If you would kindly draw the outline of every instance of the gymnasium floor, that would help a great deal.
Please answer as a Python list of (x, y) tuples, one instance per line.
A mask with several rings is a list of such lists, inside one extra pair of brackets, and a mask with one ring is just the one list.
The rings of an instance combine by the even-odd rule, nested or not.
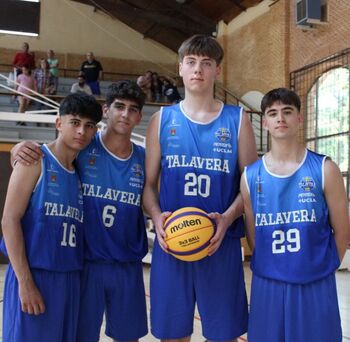
[[(350, 271), (338, 271), (336, 274), (337, 282), (339, 303), (343, 330), (343, 342), (347, 342), (350, 341)], [(192, 338), (192, 342), (202, 342), (205, 340), (201, 334), (200, 320), (198, 314), (197, 314), (194, 320), (194, 333)], [(149, 275), (150, 267), (145, 265), (144, 270), (144, 275), (146, 290), (147, 304), (149, 310)], [(6, 267), (5, 265), (0, 265), (0, 289), (1, 307), (0, 316), (2, 319), (2, 292), (4, 280), (4, 276)], [(244, 266), (245, 270), (245, 278), (248, 296), (251, 283), (251, 272), (249, 268), (249, 263), (245, 262)], [(100, 342), (111, 342), (111, 339), (104, 335), (104, 326), (101, 331), (101, 335)], [(147, 336), (141, 339), (141, 342), (153, 342), (158, 341), (149, 334)], [(243, 342), (247, 341), (245, 334), (237, 342)], [(269, 341), (261, 341), (265, 342)]]

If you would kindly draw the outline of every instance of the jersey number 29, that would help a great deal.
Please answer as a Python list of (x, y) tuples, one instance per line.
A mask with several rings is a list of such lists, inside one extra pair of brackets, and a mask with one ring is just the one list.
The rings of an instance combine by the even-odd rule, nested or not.
[(286, 250), (290, 252), (298, 252), (300, 249), (300, 233), (298, 229), (294, 228), (293, 228), (286, 231), (278, 230), (273, 231), (272, 238), (274, 239), (272, 243), (272, 252), (273, 254), (277, 254), (286, 253)]

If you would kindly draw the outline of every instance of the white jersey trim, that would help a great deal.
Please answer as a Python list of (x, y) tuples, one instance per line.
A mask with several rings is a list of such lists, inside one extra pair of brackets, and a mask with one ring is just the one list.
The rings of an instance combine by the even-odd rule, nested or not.
[(102, 133), (100, 132), (98, 132), (98, 139), (101, 144), (101, 145), (109, 155), (115, 159), (119, 160), (120, 161), (125, 161), (129, 160), (132, 156), (134, 151), (134, 145), (131, 141), (131, 152), (129, 156), (125, 158), (121, 158), (112, 153), (105, 145), (103, 142), (102, 135)]
[(250, 195), (250, 188), (248, 184), (247, 175), (247, 166), (244, 167), (243, 175), (247, 190), (249, 195)]
[(159, 114), (158, 129), (158, 140), (160, 143), (161, 125), (163, 113), (163, 107), (164, 109), (163, 105), (160, 109)]
[(62, 169), (66, 171), (66, 172), (71, 174), (75, 174), (75, 168), (74, 170), (70, 170), (63, 166), (56, 157), (51, 151), (48, 147), (47, 144), (43, 144), (43, 146), (46, 150), (56, 161)]
[(276, 174), (270, 171), (267, 166), (265, 160), (265, 155), (262, 157), (263, 165), (267, 173), (274, 177), (279, 178), (287, 178), (293, 176), (303, 165), (304, 164), (308, 154), (308, 150), (305, 148), (304, 156), (303, 159), (295, 170), (289, 174), (285, 175), (282, 175)]
[(217, 115), (210, 120), (206, 122), (202, 122), (194, 120), (188, 115), (186, 113), (184, 110), (183, 106), (183, 102), (182, 100), (179, 104), (179, 107), (183, 115), (190, 121), (196, 124), (201, 125), (206, 125), (210, 124), (218, 118), (219, 118), (224, 108), (224, 103), (221, 101), (219, 101), (219, 102), (221, 106), (217, 114)]

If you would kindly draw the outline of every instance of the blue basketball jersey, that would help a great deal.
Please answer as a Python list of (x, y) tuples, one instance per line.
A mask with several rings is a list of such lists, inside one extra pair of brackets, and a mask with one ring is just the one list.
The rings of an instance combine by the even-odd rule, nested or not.
[(145, 153), (143, 148), (133, 143), (131, 155), (125, 159), (120, 159), (110, 152), (103, 144), (101, 133), (99, 131), (86, 149), (80, 152), (77, 159), (78, 167), (82, 182), (84, 204), (85, 248), (85, 259), (92, 261), (112, 262), (117, 261), (134, 261), (141, 260), (147, 252), (147, 242), (144, 218), (141, 205), (141, 198), (144, 186), (144, 163)]
[(340, 265), (332, 229), (329, 223), (329, 214), (323, 191), (324, 179), (324, 168), (325, 156), (306, 150), (305, 157), (297, 170), (290, 175), (282, 176), (272, 174), (267, 168), (263, 159), (257, 161), (245, 169), (244, 175), (249, 192), (253, 211), (255, 218), (255, 249), (252, 257), (251, 266), (253, 272), (260, 276), (292, 283), (304, 284), (322, 278), (332, 273)]
[[(242, 116), (242, 108), (228, 105), (223, 105), (217, 116), (211, 121), (206, 124), (194, 121), (185, 114), (180, 103), (169, 107), (163, 107), (160, 116), (159, 136), (161, 152), (160, 205), (162, 211), (174, 211), (182, 207), (191, 206), (197, 207), (207, 212), (224, 213), (238, 195), (240, 174), (238, 164), (238, 141)], [(243, 233), (243, 227), (241, 217), (229, 227), (227, 234), (236, 237), (241, 237)]]
[[(27, 259), (31, 268), (43, 269), (51, 271), (64, 272), (73, 271), (82, 269), (83, 259), (83, 201), (80, 181), (77, 172), (68, 170), (62, 166), (46, 145), (42, 145), (41, 149), (45, 157), (41, 161), (41, 174), (34, 190), (32, 194), (25, 213), (21, 221), (25, 244)], [(2, 250), (6, 255), (6, 249), (2, 242)]]

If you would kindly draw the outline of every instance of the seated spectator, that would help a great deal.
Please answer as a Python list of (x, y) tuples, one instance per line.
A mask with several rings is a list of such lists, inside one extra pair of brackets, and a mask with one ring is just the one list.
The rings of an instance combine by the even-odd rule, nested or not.
[(152, 76), (152, 84), (151, 88), (152, 92), (152, 100), (156, 102), (161, 102), (162, 98), (162, 84), (163, 86), (161, 79), (156, 72), (153, 72), (151, 78)]
[(38, 92), (45, 95), (50, 93), (50, 79), (51, 75), (49, 71), (49, 67), (48, 63), (44, 58), (40, 59), (40, 63), (39, 68), (37, 68), (34, 72), (33, 76), (36, 84), (37, 92)]
[(146, 95), (146, 100), (147, 102), (151, 102), (152, 100), (152, 71), (147, 71), (145, 74), (138, 77), (137, 82), (138, 85)]
[[(31, 70), (25, 65), (23, 65), (21, 70), (21, 74), (17, 76), (17, 83), (19, 84), (16, 89), (18, 91), (24, 94), (28, 94), (30, 95), (32, 94), (30, 90), (36, 90), (35, 80), (31, 74)], [(23, 113), (27, 110), (29, 105), (31, 101), (30, 99), (22, 95), (18, 96), (19, 105), (18, 112)]]
[(80, 92), (85, 93), (89, 95), (92, 95), (92, 91), (90, 87), (86, 82), (85, 80), (85, 76), (83, 72), (80, 72), (78, 76), (78, 82), (74, 83), (71, 88), (71, 93), (75, 93)]
[(58, 84), (59, 69), (58, 68), (59, 62), (57, 58), (56, 58), (53, 50), (51, 49), (50, 48), (47, 52), (47, 61), (49, 65), (49, 69), (51, 76), (51, 77), (50, 81), (52, 86), (51, 89), (50, 94), (55, 95), (53, 94), (57, 94)]
[(94, 95), (101, 95), (99, 81), (102, 77), (103, 68), (102, 67), (101, 63), (95, 59), (94, 55), (92, 52), (88, 52), (86, 55), (87, 60), (84, 61), (81, 66), (81, 71), (84, 72), (86, 83), (90, 86), (91, 90)]
[(33, 70), (35, 67), (35, 63), (34, 54), (30, 52), (29, 51), (29, 45), (27, 42), (23, 42), (21, 52), (17, 52), (13, 60), (13, 65), (15, 69), (16, 73), (16, 75), (19, 75), (22, 71), (22, 67), (25, 65), (29, 70)]
[(168, 76), (163, 76), (163, 94), (166, 98), (168, 103), (174, 104), (179, 102), (183, 99), (182, 98), (178, 91), (176, 84), (176, 80)]

